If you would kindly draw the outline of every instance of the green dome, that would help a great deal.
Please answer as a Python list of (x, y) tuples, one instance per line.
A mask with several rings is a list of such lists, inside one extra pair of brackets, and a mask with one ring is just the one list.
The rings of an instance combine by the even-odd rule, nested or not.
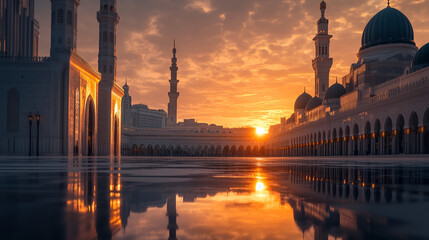
[(396, 9), (388, 6), (388, 7), (384, 9), (379, 12), (369, 21), (364, 30), (362, 37), (362, 43), (361, 50), (371, 47), (384, 44), (397, 43), (402, 43), (415, 45), (413, 29), (411, 24), (407, 17), (403, 13)]
[(295, 110), (300, 109), (305, 109), (307, 104), (312, 98), (312, 96), (305, 92), (299, 96), (296, 101), (294, 107)]
[(412, 69), (415, 70), (416, 70), (427, 67), (429, 66), (429, 43), (427, 43), (418, 50), (413, 59), (412, 64)]

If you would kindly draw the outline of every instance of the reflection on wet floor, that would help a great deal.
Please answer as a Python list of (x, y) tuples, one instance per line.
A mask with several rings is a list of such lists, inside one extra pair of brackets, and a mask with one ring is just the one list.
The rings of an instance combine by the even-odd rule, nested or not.
[(235, 159), (195, 158), (52, 158), (30, 159), (17, 158), (13, 159), (0, 159), (0, 239), (286, 239), (429, 239), (429, 229), (425, 226), (429, 220), (429, 162), (423, 159), (333, 160), (329, 159), (313, 160), (302, 159), (250, 158)]

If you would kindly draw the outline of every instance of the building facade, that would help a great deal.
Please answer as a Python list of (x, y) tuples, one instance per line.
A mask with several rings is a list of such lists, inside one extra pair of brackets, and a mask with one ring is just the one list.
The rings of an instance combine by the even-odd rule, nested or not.
[[(120, 125), (121, 98), (124, 91), (115, 83), (115, 87), (111, 89), (111, 94), (117, 96), (107, 100), (100, 97), (101, 89), (100, 85), (103, 80), (103, 75), (77, 54), (77, 11), (80, 0), (51, 0), (51, 57), (19, 56), (4, 56), (0, 58), (0, 71), (1, 75), (0, 86), (0, 114), (5, 117), (0, 118), (0, 155), (7, 155), (99, 155), (98, 137), (99, 131), (107, 131), (98, 123), (116, 119)], [(108, 102), (115, 106), (115, 112), (120, 113), (103, 119), (99, 119), (99, 109), (104, 107)], [(114, 136), (120, 141), (120, 130), (118, 126)], [(113, 155), (115, 146), (111, 143), (109, 152)], [(119, 150), (119, 141), (115, 148)]]
[(141, 104), (132, 104), (132, 98), (129, 93), (129, 87), (127, 83), (123, 87), (124, 91), (124, 95), (122, 99), (122, 119), (123, 127), (146, 128), (162, 128), (166, 127), (167, 118), (167, 114), (164, 110), (160, 109), (154, 110), (156, 109), (150, 109), (147, 105)]
[[(412, 26), (407, 17), (400, 11), (388, 5), (371, 19), (366, 26), (362, 35), (362, 45), (357, 55), (358, 61), (352, 64), (349, 73), (343, 77), (341, 83), (336, 83), (329, 87), (323, 95), (317, 86), (314, 97), (305, 92), (298, 97), (294, 106), (294, 113), (288, 119), (283, 118), (280, 124), (271, 127), (269, 140), (266, 147), (272, 156), (315, 156), (405, 154), (418, 154), (429, 153), (429, 84), (429, 43), (418, 49), (414, 41), (414, 34)], [(318, 23), (318, 33), (316, 37), (316, 57), (313, 61), (313, 66), (320, 61), (329, 63), (324, 67), (329, 77), (329, 68), (333, 61), (329, 57), (329, 47), (328, 22), (324, 18), (326, 4), (323, 0), (320, 7), (322, 16)], [(319, 68), (315, 68), (316, 87), (320, 81)], [(326, 42), (320, 46), (317, 41), (321, 38)], [(320, 53), (328, 54), (321, 58)]]

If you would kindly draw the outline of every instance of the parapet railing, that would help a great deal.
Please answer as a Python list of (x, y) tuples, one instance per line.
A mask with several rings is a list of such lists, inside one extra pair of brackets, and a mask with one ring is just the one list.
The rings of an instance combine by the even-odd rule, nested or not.
[(13, 62), (20, 63), (18, 62), (27, 63), (43, 63), (48, 62), (52, 59), (49, 57), (17, 57), (1, 56), (0, 58), (0, 62)]

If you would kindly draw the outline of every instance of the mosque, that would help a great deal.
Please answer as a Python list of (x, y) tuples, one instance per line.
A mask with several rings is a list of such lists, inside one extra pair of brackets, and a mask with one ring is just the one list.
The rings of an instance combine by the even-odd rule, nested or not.
[(329, 20), (325, 18), (326, 4), (323, 0), (320, 5), (321, 16), (317, 23), (317, 33), (314, 38), (316, 54), (312, 64), (315, 74), (315, 93), (313, 97), (305, 91), (295, 100), (294, 113), (288, 118), (282, 118), (280, 124), (271, 126), (269, 139), (266, 146), (267, 153), (273, 156), (336, 156), (359, 155), (420, 154), (429, 154), (429, 43), (418, 49), (415, 44), (413, 28), (407, 17), (400, 11), (390, 6), (389, 1), (386, 8), (377, 13), (368, 23), (363, 31), (361, 46), (357, 55), (358, 61), (350, 65), (350, 72), (342, 78), (340, 83), (337, 82), (329, 87), (329, 74), (333, 61), (330, 55), (330, 40), (333, 36), (329, 35), (328, 28)]
[(111, 156), (120, 154), (121, 128), (121, 99), (124, 94), (123, 89), (116, 83), (116, 27), (119, 21), (116, 0), (100, 0), (100, 8), (96, 16), (99, 23), (99, 44), (98, 69), (92, 66), (79, 55), (77, 49), (77, 10), (81, 0), (51, 0), (51, 44), (49, 57), (38, 57), (38, 24), (34, 17), (34, 0), (2, 0), (0, 6), (0, 41), (1, 45), (0, 70), (1, 74), (0, 87), (0, 115), (5, 117), (0, 118), (0, 155), (21, 155), (90, 156), (94, 155)]

